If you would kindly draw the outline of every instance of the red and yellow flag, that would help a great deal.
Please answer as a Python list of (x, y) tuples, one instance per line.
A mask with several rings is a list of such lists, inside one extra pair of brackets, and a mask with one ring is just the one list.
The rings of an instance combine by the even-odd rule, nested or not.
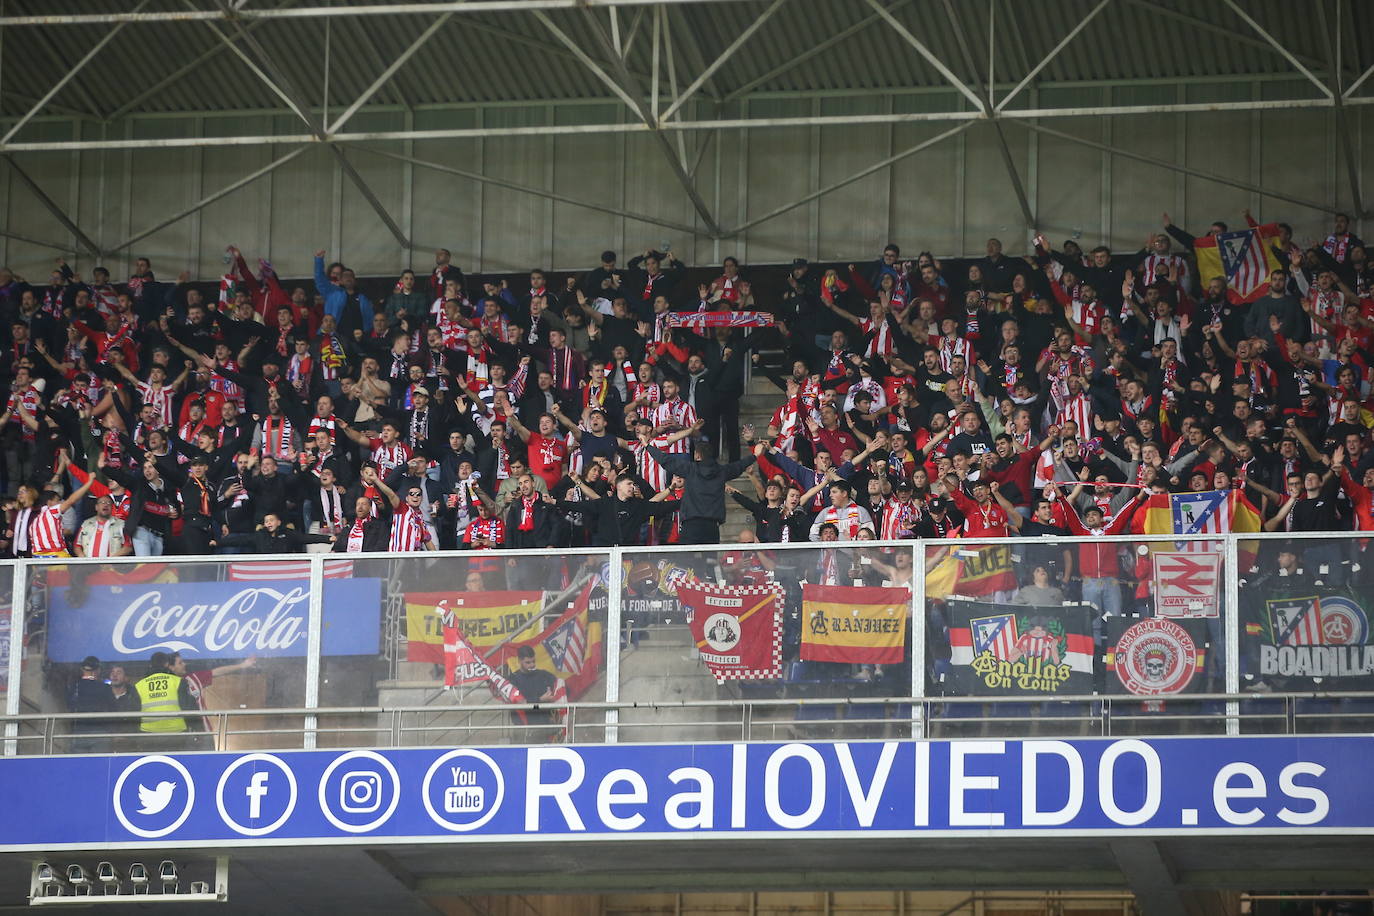
[(543, 609), (543, 591), (491, 591), (474, 594), (458, 592), (409, 592), (405, 594), (407, 634), (407, 661), (439, 663), (444, 662), (444, 644), (442, 628), (435, 609), (442, 601), (453, 613), (458, 626), (467, 641), (484, 656), (499, 644), (521, 632)]
[(807, 583), (803, 588), (803, 610), (801, 660), (869, 664), (897, 664), (903, 660), (905, 639), (911, 596), (907, 588), (828, 586)]

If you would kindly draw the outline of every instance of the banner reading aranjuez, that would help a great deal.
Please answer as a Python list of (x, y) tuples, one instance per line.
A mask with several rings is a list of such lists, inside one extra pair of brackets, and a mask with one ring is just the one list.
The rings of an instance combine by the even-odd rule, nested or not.
[(1049, 694), (1078, 694), (1092, 691), (1093, 644), (1090, 606), (1080, 605), (1011, 607), (953, 597), (946, 602), (952, 686), (959, 693), (976, 696), (1043, 696)]
[(911, 592), (905, 588), (830, 586), (808, 583), (803, 586), (801, 660), (863, 664), (900, 664), (903, 659)]
[[(179, 652), (188, 658), (304, 657), (309, 629), (309, 583), (305, 580), (258, 582), (132, 583), (118, 586), (81, 584), (52, 588), (49, 605), (47, 650), (50, 661), (77, 662), (92, 654), (104, 661), (146, 660), (153, 651)], [(322, 613), (322, 652), (326, 655), (366, 655), (379, 651), (381, 603), (380, 579), (373, 578), (324, 581)]]
[(1370, 598), (1356, 591), (1320, 586), (1288, 586), (1271, 579), (1268, 586), (1242, 590), (1244, 631), (1243, 674), (1277, 689), (1305, 690), (1309, 689), (1374, 690), (1374, 647), (1370, 638)]
[(692, 579), (679, 585), (677, 591), (680, 601), (688, 611), (690, 633), (703, 661), (719, 683), (729, 680), (752, 680), (775, 679), (781, 677), (781, 650), (783, 591), (778, 584), (729, 587)]

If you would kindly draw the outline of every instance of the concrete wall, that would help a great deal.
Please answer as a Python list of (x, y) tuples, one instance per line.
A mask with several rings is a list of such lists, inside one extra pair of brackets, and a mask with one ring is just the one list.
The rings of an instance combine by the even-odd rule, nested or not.
[[(465, 270), (586, 269), (607, 244), (624, 255), (667, 241), (684, 262), (711, 263), (730, 253), (753, 263), (870, 257), (888, 240), (943, 255), (981, 254), (986, 237), (997, 234), (1013, 254), (1026, 251), (1028, 236), (991, 128), (982, 124), (877, 173), (720, 241), (387, 159), (350, 144), (347, 155), (418, 247), (448, 246)], [(365, 275), (389, 275), (409, 263), (430, 264), (427, 251), (404, 252), (325, 149), (312, 148), (280, 169), (132, 246), (101, 258), (117, 278), (126, 276), (131, 257), (146, 254), (163, 280), (189, 269), (202, 280), (219, 276), (225, 243), (235, 242), (252, 258), (268, 256), (285, 276), (306, 276), (313, 250), (324, 247)], [(1074, 235), (1120, 248), (1137, 248), (1167, 209), (1179, 224), (1197, 230), (1216, 217), (1239, 223), (1247, 205), (1261, 219), (1288, 220), (1304, 242), (1327, 230), (1328, 214), (1008, 125), (1003, 130), (1041, 228), (1057, 242)], [(1043, 124), (1065, 133), (1255, 184), (1330, 207), (1351, 208), (1349, 186), (1330, 111), (1275, 111), (1046, 119)], [(377, 148), (683, 224), (703, 225), (651, 139), (643, 134), (573, 135), (553, 128), (546, 135), (374, 144)], [(736, 130), (682, 137), (689, 164), (706, 141), (696, 184), (720, 224), (730, 229), (920, 143), (951, 126), (941, 123)], [(289, 151), (286, 147), (233, 147), (21, 154), (16, 159), (106, 252), (132, 236)], [(608, 123), (625, 118), (618, 105), (589, 103), (359, 112), (349, 131)], [(25, 140), (222, 136), (298, 132), (290, 117), (271, 114), (142, 117), (109, 124), (46, 120), (25, 130)], [(1294, 83), (1250, 83), (1037, 89), (1027, 94), (1031, 105), (1133, 105), (1290, 97), (1305, 91)], [(781, 117), (949, 110), (960, 102), (953, 93), (927, 92), (836, 98), (753, 98), (722, 107), (720, 117)], [(71, 246), (71, 236), (6, 167), (0, 167), (0, 227), (21, 237)], [(57, 250), (0, 236), (0, 260), (33, 280), (46, 276)], [(1374, 187), (1374, 113), (1367, 106), (1349, 109), (1366, 190)], [(87, 277), (94, 260), (83, 254), (72, 261)]]

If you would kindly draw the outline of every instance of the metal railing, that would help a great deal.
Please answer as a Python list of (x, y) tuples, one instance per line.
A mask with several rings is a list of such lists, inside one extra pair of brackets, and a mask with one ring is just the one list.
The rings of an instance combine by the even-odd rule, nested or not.
[[(621, 703), (621, 657), (614, 640), (630, 626), (624, 615), (627, 562), (668, 559), (693, 566), (735, 550), (768, 550), (786, 567), (789, 555), (831, 547), (852, 550), (882, 548), (910, 552), (913, 569), (922, 570), (929, 551), (948, 546), (961, 551), (984, 546), (1046, 546), (1046, 539), (857, 541), (834, 543), (688, 545), (482, 552), (484, 559), (605, 557), (606, 618), (605, 703), (571, 703), (566, 721), (547, 728), (576, 740), (651, 740), (652, 723), (626, 720), (628, 710), (728, 709), (732, 711), (700, 722), (678, 722), (674, 727), (682, 733), (726, 729), (735, 740), (788, 727), (858, 731), (848, 714), (826, 718), (811, 707), (903, 707), (902, 715), (881, 716), (888, 726), (900, 721), (911, 736), (1016, 727), (1020, 712), (1004, 714), (999, 710), (1018, 705), (1032, 709), (1037, 728), (1077, 729), (1082, 734), (1114, 734), (1124, 727), (1222, 728), (1230, 735), (1268, 723), (1291, 734), (1309, 725), (1303, 703), (1364, 701), (1368, 694), (1339, 692), (1250, 694), (1241, 690), (1239, 551), (1290, 540), (1327, 543), (1353, 540), (1351, 532), (1193, 536), (1154, 535), (1056, 539), (1055, 546), (1204, 542), (1224, 556), (1222, 648), (1225, 664), (1223, 693), (1168, 696), (1168, 708), (1142, 710), (1143, 697), (1103, 695), (1037, 698), (933, 697), (925, 663), (912, 663), (910, 685), (896, 685), (905, 698), (813, 698)], [(72, 714), (42, 713), (20, 716), (26, 646), (32, 650), (25, 623), (31, 588), (41, 571), (62, 567), (129, 567), (142, 563), (169, 563), (179, 567), (234, 563), (305, 562), (309, 571), (308, 644), (302, 664), (304, 702), (293, 708), (197, 712), (219, 724), (214, 746), (279, 735), (278, 729), (229, 728), (244, 716), (264, 716), (279, 724), (286, 715), (302, 720), (290, 729), (307, 749), (321, 742), (369, 735), (382, 745), (401, 746), (416, 735), (448, 733), (484, 737), (498, 744), (511, 738), (519, 727), (507, 720), (512, 707), (444, 705), (436, 684), (434, 702), (419, 707), (320, 708), (322, 650), (324, 563), (345, 558), (361, 562), (391, 561), (385, 568), (432, 570), (447, 563), (475, 558), (471, 551), (420, 553), (253, 555), (8, 561), (8, 576), (0, 563), (0, 604), (8, 583), (11, 613), (4, 737), (5, 754), (25, 752), (36, 743), (58, 750), (64, 742), (56, 723), (67, 723)], [(911, 583), (912, 618), (922, 619), (926, 606), (925, 576), (917, 574)], [(911, 659), (927, 659), (926, 627), (913, 626), (908, 647)], [(809, 721), (780, 723), (779, 708), (808, 711)], [(331, 725), (325, 719), (346, 715), (371, 717), (367, 724)], [(42, 656), (31, 656), (29, 676), (41, 676)], [(1065, 713), (1065, 704), (1087, 704), (1088, 712)], [(958, 711), (987, 706), (975, 717)], [(471, 720), (454, 726), (458, 715), (467, 714)], [(1356, 721), (1359, 713), (1336, 711)], [(1339, 724), (1329, 711), (1319, 716)]]
[[(910, 738), (916, 721), (925, 722), (927, 737), (1111, 737), (1182, 734), (1224, 734), (1232, 717), (1224, 711), (1233, 703), (1240, 734), (1293, 735), (1368, 732), (1374, 725), (1374, 691), (1337, 693), (1192, 694), (1167, 701), (1180, 708), (1173, 712), (1141, 712), (1142, 698), (1085, 694), (1030, 701), (967, 697), (816, 698), (661, 702), (580, 702), (554, 705), (544, 704), (247, 709), (204, 712), (212, 730), (182, 734), (187, 751), (369, 747), (385, 748), (548, 743), (671, 743), (824, 739), (861, 740)], [(170, 738), (167, 732), (140, 732), (125, 713), (34, 713), (0, 717), (11, 736), (15, 754), (30, 755), (113, 751), (139, 753)], [(521, 722), (520, 713), (556, 713), (552, 721)], [(608, 711), (622, 714), (615, 728), (607, 727)], [(149, 719), (180, 717), (175, 712), (141, 717)]]

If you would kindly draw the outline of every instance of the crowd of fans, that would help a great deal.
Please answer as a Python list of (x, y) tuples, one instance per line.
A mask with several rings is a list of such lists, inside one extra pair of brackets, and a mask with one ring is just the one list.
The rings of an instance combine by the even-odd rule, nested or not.
[[(1031, 256), (1010, 257), (990, 238), (983, 259), (947, 263), (888, 244), (875, 262), (818, 268), (803, 260), (750, 274), (728, 257), (713, 280), (693, 284), (671, 253), (647, 250), (623, 264), (610, 250), (586, 273), (557, 277), (533, 269), (525, 282), (467, 277), (442, 249), (423, 275), (405, 269), (386, 296), (369, 297), (351, 269), (316, 252), (313, 285), (282, 283), (265, 260), (255, 272), (232, 246), (217, 296), (186, 276), (160, 283), (145, 258), (120, 285), (100, 266), (85, 279), (60, 260), (45, 282), (0, 271), (5, 340), (0, 372), (9, 395), (1, 421), (4, 557), (299, 552), (315, 542), (341, 552), (718, 543), (726, 505), (685, 478), (732, 479), (746, 466), (753, 483), (727, 487), (756, 520), (742, 540), (770, 542), (1108, 533), (1128, 530), (1141, 494), (1241, 488), (1272, 531), (1374, 530), (1371, 365), (1374, 355), (1374, 268), (1342, 215), (1326, 238), (1299, 246), (1285, 226), (1266, 293), (1245, 304), (1219, 278), (1199, 287), (1191, 236), (1165, 218), (1163, 231), (1129, 254), (1036, 238)], [(779, 403), (765, 431), (739, 421), (749, 377), (762, 374), (776, 385)], [(695, 321), (699, 312), (770, 313), (774, 321)], [(1045, 571), (1062, 582), (1075, 572), (1069, 554)]]

